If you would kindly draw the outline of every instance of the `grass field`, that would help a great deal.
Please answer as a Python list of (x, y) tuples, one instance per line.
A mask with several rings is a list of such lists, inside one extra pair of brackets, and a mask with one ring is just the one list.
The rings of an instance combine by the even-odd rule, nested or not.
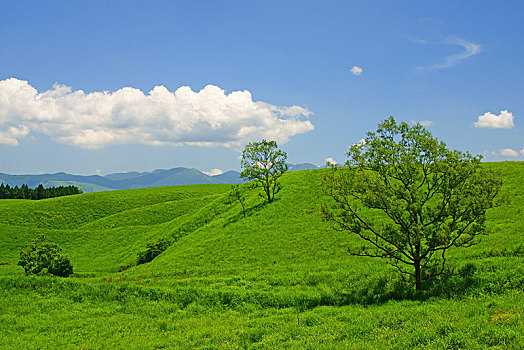
[[(0, 200), (0, 347), (5, 348), (287, 348), (313, 349), (352, 348), (487, 348), (516, 349), (524, 347), (524, 214), (524, 162), (486, 163), (501, 173), (510, 203), (488, 212), (487, 232), (480, 244), (466, 249), (449, 250), (449, 262), (462, 274), (430, 284), (422, 295), (415, 295), (382, 260), (348, 256), (347, 246), (361, 243), (349, 234), (332, 231), (319, 215), (320, 204), (324, 199), (319, 180), (322, 170), (291, 172), (282, 177), (283, 189), (274, 203), (266, 204), (255, 189), (248, 189), (246, 218), (238, 203), (227, 204), (228, 185), (195, 185), (93, 193), (36, 201)], [(76, 273), (68, 278), (25, 276), (22, 268), (16, 265), (20, 251), (30, 239), (41, 232), (57, 243), (70, 255)], [(147, 244), (161, 238), (171, 238), (174, 244), (148, 264), (130, 267)]]

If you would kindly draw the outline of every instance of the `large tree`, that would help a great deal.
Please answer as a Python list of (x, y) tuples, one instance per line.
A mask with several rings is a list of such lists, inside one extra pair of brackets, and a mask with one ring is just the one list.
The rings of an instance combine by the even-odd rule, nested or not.
[(260, 142), (253, 142), (248, 144), (243, 151), (241, 162), (242, 171), (240, 174), (241, 177), (249, 181), (255, 180), (255, 187), (262, 187), (264, 191), (264, 196), (270, 204), (274, 199), (276, 193), (278, 193), (281, 187), (278, 178), (284, 174), (288, 169), (286, 162), (287, 156), (286, 152), (279, 149), (275, 141), (269, 141), (263, 140)]
[(391, 117), (378, 125), (377, 132), (368, 132), (365, 140), (351, 146), (345, 168), (334, 168), (323, 178), (323, 189), (331, 198), (330, 204), (323, 205), (323, 217), (332, 222), (335, 229), (352, 233), (364, 241), (360, 248), (350, 247), (348, 253), (359, 256), (386, 258), (388, 263), (396, 267), (402, 274), (412, 276), (417, 290), (421, 289), (424, 280), (446, 273), (446, 251), (453, 247), (467, 247), (477, 243), (480, 235), (485, 232), (485, 211), (493, 207), (502, 182), (499, 176), (483, 167), (479, 160), (483, 157), (448, 149), (444, 143), (434, 138), (430, 132), (419, 124), (411, 126), (405, 123), (398, 123)]

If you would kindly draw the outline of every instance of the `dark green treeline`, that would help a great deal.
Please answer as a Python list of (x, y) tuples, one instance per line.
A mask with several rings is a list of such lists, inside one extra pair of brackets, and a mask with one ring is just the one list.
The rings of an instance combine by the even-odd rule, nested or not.
[(20, 187), (16, 186), (11, 188), (8, 183), (5, 187), (3, 183), (0, 186), (0, 199), (29, 199), (36, 200), (57, 197), (78, 194), (82, 193), (81, 189), (77, 187), (72, 185), (68, 186), (48, 187), (46, 188), (41, 184), (34, 189), (30, 188), (25, 184)]

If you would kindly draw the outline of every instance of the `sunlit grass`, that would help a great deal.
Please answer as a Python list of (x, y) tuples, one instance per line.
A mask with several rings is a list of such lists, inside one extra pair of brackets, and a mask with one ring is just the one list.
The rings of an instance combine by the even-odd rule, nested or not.
[[(324, 200), (319, 181), (322, 170), (288, 173), (283, 178), (283, 189), (274, 203), (266, 204), (255, 189), (248, 189), (246, 218), (239, 203), (227, 204), (228, 185), (185, 186), (106, 192), (37, 201), (5, 200), (0, 202), (0, 347), (15, 348), (110, 348), (115, 347), (148, 348), (371, 348), (518, 348), (523, 345), (524, 269), (523, 248), (524, 164), (515, 162), (485, 164), (500, 171), (504, 179), (504, 189), (510, 200), (508, 204), (488, 212), (488, 233), (477, 246), (449, 251), (449, 263), (458, 271), (472, 265), (459, 276), (441, 280), (428, 287), (425, 293), (417, 296), (384, 261), (348, 256), (346, 247), (361, 243), (349, 234), (332, 231), (319, 215), (320, 203)], [(26, 277), (16, 264), (20, 250), (33, 236), (43, 232), (70, 254), (76, 273), (70, 278)], [(132, 265), (147, 243), (162, 237), (173, 238), (174, 244), (151, 262), (119, 272), (121, 265)]]

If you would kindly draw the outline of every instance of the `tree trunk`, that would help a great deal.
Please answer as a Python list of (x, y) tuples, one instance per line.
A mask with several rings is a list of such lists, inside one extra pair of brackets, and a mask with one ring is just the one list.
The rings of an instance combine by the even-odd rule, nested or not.
[(271, 203), (271, 193), (270, 188), (268, 183), (267, 185), (264, 189), (266, 193), (268, 201), (268, 203)]
[(415, 282), (416, 290), (418, 291), (422, 290), (422, 286), (421, 273), (420, 261), (416, 261), (414, 262), (415, 270)]
[(266, 193), (268, 199), (268, 203), (271, 203), (271, 197), (270, 186), (269, 179), (270, 178), (266, 177), (265, 182), (264, 189)]

